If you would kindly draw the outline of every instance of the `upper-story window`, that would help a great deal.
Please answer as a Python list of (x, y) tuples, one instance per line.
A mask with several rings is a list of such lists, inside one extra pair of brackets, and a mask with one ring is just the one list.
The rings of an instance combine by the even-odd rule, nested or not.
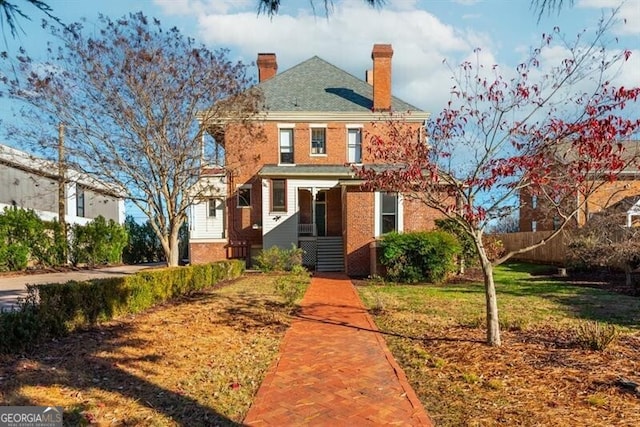
[(285, 128), (281, 128), (279, 131), (279, 164), (293, 164), (294, 162), (293, 129)]
[(326, 154), (326, 127), (311, 127), (311, 155), (322, 155)]
[(242, 186), (238, 188), (237, 193), (237, 207), (251, 207), (251, 185), (247, 184)]
[(362, 128), (348, 128), (348, 163), (362, 163)]
[(85, 217), (85, 192), (83, 188), (79, 185), (76, 185), (76, 216), (81, 217)]
[(537, 196), (535, 195), (533, 195), (531, 199), (531, 207), (532, 209), (536, 209), (537, 208), (538, 200)]

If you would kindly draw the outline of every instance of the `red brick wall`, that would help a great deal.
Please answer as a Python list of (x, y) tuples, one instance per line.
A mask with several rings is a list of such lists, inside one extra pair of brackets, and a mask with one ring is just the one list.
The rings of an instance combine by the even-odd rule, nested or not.
[(190, 243), (189, 246), (190, 264), (201, 264), (219, 261), (226, 260), (226, 243), (222, 242), (220, 243)]
[(403, 213), (404, 229), (405, 232), (418, 231), (427, 231), (435, 228), (435, 220), (439, 218), (443, 218), (443, 215), (435, 209), (428, 207), (423, 203), (418, 200), (407, 198), (405, 198), (403, 204), (404, 215)]
[(345, 227), (344, 235), (345, 245), (347, 274), (351, 276), (364, 276), (369, 275), (370, 265), (370, 244), (374, 239), (374, 193), (370, 192), (360, 192), (357, 188), (347, 187), (343, 197), (344, 204), (343, 215)]

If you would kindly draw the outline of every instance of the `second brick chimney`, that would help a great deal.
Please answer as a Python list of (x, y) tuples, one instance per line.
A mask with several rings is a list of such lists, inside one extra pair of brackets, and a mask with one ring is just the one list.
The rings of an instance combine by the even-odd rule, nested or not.
[(373, 69), (373, 111), (391, 111), (391, 59), (393, 54), (393, 50), (391, 44), (375, 44), (372, 51)]
[(275, 53), (259, 53), (257, 60), (258, 74), (259, 82), (262, 82), (275, 76), (277, 72), (277, 62)]

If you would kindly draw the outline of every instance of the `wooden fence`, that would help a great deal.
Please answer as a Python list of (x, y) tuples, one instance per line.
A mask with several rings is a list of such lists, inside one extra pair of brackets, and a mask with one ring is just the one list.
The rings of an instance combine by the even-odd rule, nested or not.
[[(546, 263), (556, 265), (564, 265), (568, 241), (568, 232), (564, 231), (554, 238), (548, 241), (543, 245), (533, 250), (516, 255), (512, 259), (516, 260), (533, 262), (538, 263)], [(521, 232), (490, 235), (500, 240), (507, 252), (523, 248), (536, 243), (546, 238), (552, 234), (552, 231), (541, 231), (537, 232)]]

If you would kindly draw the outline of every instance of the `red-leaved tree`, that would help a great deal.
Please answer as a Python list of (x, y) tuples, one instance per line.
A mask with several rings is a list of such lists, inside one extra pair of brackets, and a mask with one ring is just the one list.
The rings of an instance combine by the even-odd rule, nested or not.
[[(572, 42), (562, 38), (559, 30), (543, 35), (541, 44), (533, 50), (528, 60), (513, 70), (502, 70), (497, 66), (486, 68), (479, 62), (465, 62), (454, 70), (451, 99), (445, 109), (428, 123), (429, 139), (426, 144), (398, 119), (382, 126), (368, 138), (369, 148), (377, 161), (396, 166), (384, 168), (362, 167), (359, 172), (370, 188), (391, 189), (404, 192), (456, 221), (475, 242), (484, 277), (487, 319), (487, 342), (493, 346), (501, 345), (498, 310), (493, 268), (516, 254), (538, 247), (562, 231), (582, 209), (588, 197), (637, 160), (635, 148), (621, 142), (632, 138), (640, 125), (637, 104), (640, 88), (615, 87), (613, 80), (617, 68), (630, 57), (629, 50), (610, 51), (603, 47), (609, 44), (608, 33), (615, 21), (615, 13), (602, 20), (587, 44), (585, 31)], [(552, 209), (559, 222), (553, 235), (528, 247), (507, 253), (497, 259), (490, 259), (482, 241), (485, 228), (494, 221), (518, 211), (518, 195), (524, 191), (534, 195)], [(544, 64), (545, 52), (563, 50), (566, 58), (551, 66)]]

